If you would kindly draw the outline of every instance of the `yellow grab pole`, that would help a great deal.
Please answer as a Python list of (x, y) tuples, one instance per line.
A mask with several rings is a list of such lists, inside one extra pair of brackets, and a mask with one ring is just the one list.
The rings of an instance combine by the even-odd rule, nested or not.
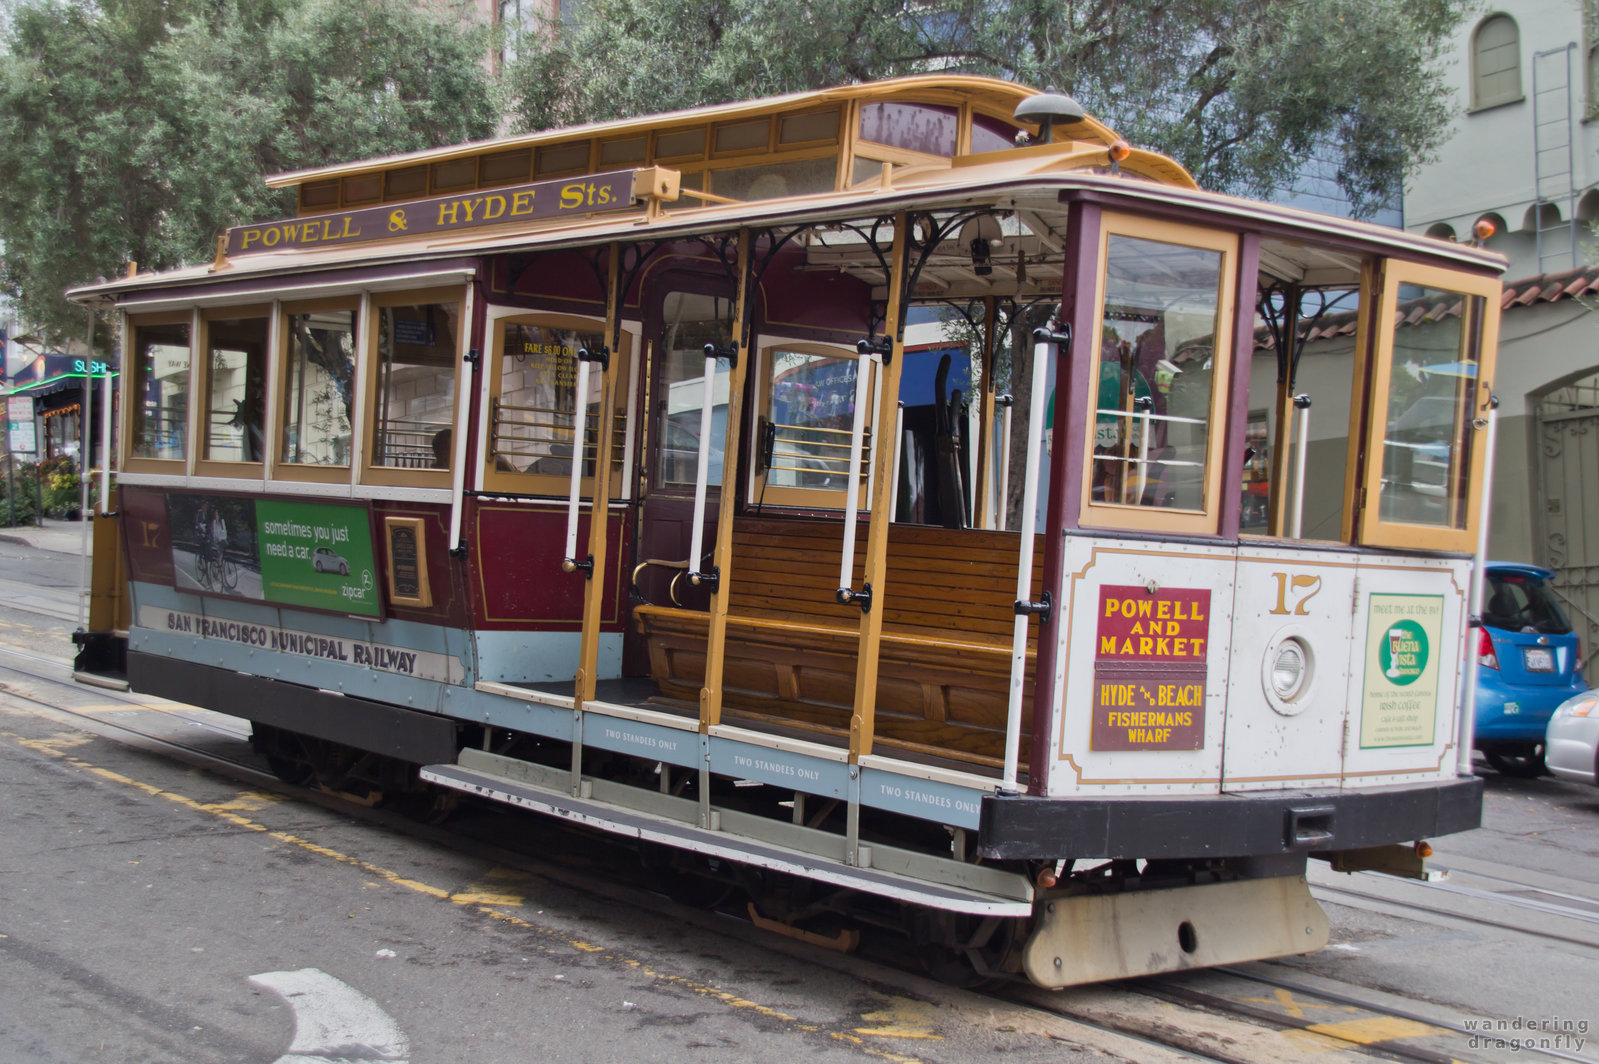
[[(903, 211), (896, 215), (885, 329), (890, 330), (891, 347), (878, 378), (874, 442), (871, 457), (874, 474), (863, 578), (871, 593), (856, 600), (864, 602), (860, 628), (854, 707), (851, 723), (849, 760), (852, 765), (871, 752), (874, 738), (877, 671), (886, 595), (887, 551), (890, 530), (895, 448), (884, 443), (883, 434), (895, 424), (904, 346), (901, 318), (909, 221)], [(845, 536), (854, 536), (855, 529), (845, 529)], [(856, 372), (867, 371), (863, 363)]]
[[(589, 552), (592, 563), (588, 576), (581, 633), (579, 666), (575, 679), (575, 709), (595, 698), (599, 634), (608, 575), (607, 560), (609, 502), (615, 414), (615, 388), (621, 360), (619, 322), (621, 294), (618, 290), (620, 255), (619, 245), (610, 245), (604, 342), (610, 349), (610, 356), (602, 371), (594, 472), (590, 511)], [(578, 438), (574, 442), (572, 460), (580, 470), (585, 442)], [(586, 396), (578, 395), (574, 400), (579, 404), (586, 403)]]
[[(713, 561), (716, 583), (711, 599), (707, 632), (705, 683), (700, 695), (700, 732), (705, 733), (720, 721), (722, 706), (722, 676), (725, 659), (728, 596), (732, 572), (733, 528), (738, 479), (738, 441), (741, 429), (745, 380), (754, 354), (748, 347), (745, 325), (749, 297), (750, 233), (745, 229), (738, 235), (737, 292), (732, 339), (735, 361), (730, 373), (728, 410), (725, 429), (723, 469)], [(697, 567), (699, 559), (690, 559), (690, 564)]]

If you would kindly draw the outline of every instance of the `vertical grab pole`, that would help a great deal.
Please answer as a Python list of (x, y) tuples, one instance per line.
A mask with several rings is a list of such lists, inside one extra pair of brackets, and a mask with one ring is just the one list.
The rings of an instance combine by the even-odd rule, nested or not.
[[(894, 448), (875, 446), (870, 460), (879, 468), (870, 505), (870, 520), (867, 528), (862, 585), (858, 591), (842, 584), (837, 595), (838, 602), (859, 605), (861, 612), (853, 704), (850, 722), (849, 765), (859, 765), (861, 758), (871, 754), (875, 736), (876, 697), (888, 567), (889, 534), (893, 516), (889, 498), (892, 476), (888, 466), (893, 462)], [(858, 341), (857, 350), (863, 355), (874, 352), (880, 356), (874, 424), (880, 427), (896, 421), (904, 350), (904, 305), (911, 224), (906, 212), (898, 212), (894, 220), (894, 240), (888, 284), (889, 293), (884, 322), (885, 335), (875, 340)], [(857, 861), (859, 804), (853, 801), (847, 814), (847, 862)], [(847, 546), (855, 534), (854, 526), (846, 526)]]
[[(739, 449), (737, 445), (742, 429), (745, 384), (753, 358), (749, 325), (752, 282), (752, 236), (747, 229), (738, 233), (737, 288), (732, 338), (733, 362), (729, 376), (729, 399), (724, 434), (724, 461), (713, 562), (705, 658), (705, 686), (701, 688), (699, 729), (702, 735), (721, 722), (729, 589), (733, 572), (734, 513), (737, 496)], [(709, 776), (702, 775), (701, 815), (706, 818), (701, 827), (709, 827)]]
[(997, 511), (996, 529), (1002, 531), (1006, 529), (1010, 475), (1010, 454), (1012, 435), (1012, 410), (1014, 403), (1013, 395), (1007, 394), (997, 398), (1003, 409), (1000, 455), (999, 488)]
[(1307, 460), (1308, 430), (1308, 412), (1312, 402), (1308, 394), (1301, 393), (1293, 397), (1292, 404), (1298, 423), (1295, 462), (1295, 487), (1292, 501), (1291, 536), (1295, 539), (1300, 538), (1301, 534)]
[(690, 583), (697, 586), (701, 583), (700, 561), (703, 547), (703, 527), (707, 493), (709, 446), (714, 400), (714, 384), (717, 367), (716, 345), (707, 343), (704, 347), (704, 382), (697, 454), (696, 477), (690, 551), (688, 559), (688, 574)]
[(972, 479), (974, 500), (972, 510), (975, 527), (987, 529), (995, 527), (992, 515), (993, 467), (993, 427), (996, 399), (993, 369), (995, 358), (995, 337), (997, 325), (997, 299), (988, 295), (984, 300), (984, 318), (982, 348), (978, 389), (979, 402), (973, 405), (978, 417), (976, 460), (976, 473)]
[(866, 353), (862, 352), (856, 363), (856, 375), (851, 445), (846, 483), (846, 503), (839, 584), (840, 601), (846, 603), (852, 600), (845, 595), (854, 587), (852, 581), (858, 513), (860, 470), (863, 447), (866, 405), (872, 361)]
[(89, 598), (91, 593), (90, 567), (92, 514), (89, 505), (92, 470), (91, 438), (92, 432), (94, 308), (90, 305), (86, 308), (88, 319), (85, 362), (87, 368), (83, 385), (83, 401), (80, 419), (80, 505), (79, 512), (81, 528), (79, 610), (78, 628), (83, 629), (87, 627)]
[(896, 412), (894, 448), (894, 460), (892, 470), (892, 484), (890, 492), (890, 515), (892, 520), (897, 514), (897, 508), (899, 493), (899, 476), (902, 457), (903, 423), (904, 402), (896, 401)]
[[(105, 372), (102, 376), (101, 431), (100, 463), (101, 469), (100, 511), (104, 514), (110, 514), (110, 473), (113, 453), (111, 449), (113, 424), (112, 412), (113, 404), (113, 389), (110, 362), (108, 358)], [(126, 334), (124, 330), (120, 351), (126, 352)], [(125, 354), (121, 360), (125, 365), (128, 360)]]
[(579, 561), (576, 550), (578, 517), (586, 424), (586, 401), (590, 370), (588, 361), (580, 357), (577, 369), (576, 393), (567, 521), (562, 569), (569, 574), (583, 568), (584, 563)]
[(1478, 539), (1469, 594), (1470, 616), (1463, 662), (1466, 687), (1462, 701), (1457, 756), (1457, 774), (1469, 776), (1473, 774), (1475, 710), (1479, 666), (1476, 661), (1477, 651), (1472, 638), (1472, 627), (1480, 627), (1490, 511), (1489, 502), (1494, 472), (1498, 397), (1490, 394), (1479, 420), (1485, 422), (1487, 452), (1479, 513)]
[(1037, 603), (1030, 599), (1036, 517), (1036, 506), (1045, 403), (1047, 359), (1053, 344), (1069, 352), (1071, 331), (1064, 327), (1058, 333), (1042, 328), (1034, 330), (1033, 376), (1028, 431), (1028, 442), (1020, 526), (1020, 538), (1004, 765), (1000, 791), (1005, 794), (1018, 792), (1018, 771), (1029, 618), (1034, 615), (1048, 616), (1051, 598), (1047, 589)]
[(1136, 497), (1131, 501), (1135, 505), (1142, 505), (1148, 481), (1148, 467), (1149, 441), (1153, 408), (1153, 399), (1147, 396), (1135, 398), (1134, 407), (1140, 412), (1142, 419), (1140, 437), (1139, 468)]
[[(615, 421), (615, 379), (621, 360), (621, 341), (619, 277), (620, 249), (613, 243), (609, 248), (609, 273), (607, 287), (605, 332), (598, 351), (579, 351), (584, 368), (592, 361), (599, 362), (601, 378), (587, 558), (581, 565), (587, 578), (579, 652), (579, 665), (574, 680), (574, 708), (579, 711), (595, 696), (598, 673), (598, 649), (608, 573), (608, 520)], [(575, 499), (583, 458), (583, 435), (576, 436), (573, 459), (573, 495)], [(588, 403), (586, 386), (578, 391), (576, 405), (581, 419)], [(574, 773), (580, 768), (581, 744), (574, 744)]]
[(475, 354), (470, 347), (475, 310), (474, 297), (476, 284), (468, 285), (463, 307), (461, 335), (463, 343), (462, 370), (454, 420), (451, 466), (452, 481), (449, 541), (451, 552), (464, 557), (466, 549), (462, 536), (467, 444), (466, 426), (474, 387)]

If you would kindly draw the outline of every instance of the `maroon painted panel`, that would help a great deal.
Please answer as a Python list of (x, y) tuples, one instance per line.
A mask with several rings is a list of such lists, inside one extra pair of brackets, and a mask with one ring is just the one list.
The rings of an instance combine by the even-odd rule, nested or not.
[(172, 586), (175, 580), (164, 490), (120, 485), (118, 506), (123, 524), (123, 539), (126, 546), (130, 580)]
[[(471, 577), (477, 627), (484, 629), (576, 630), (581, 624), (587, 582), (581, 574), (562, 572), (566, 518), (565, 506), (538, 507), (505, 503), (482, 502), (471, 505), (468, 524), (472, 558)], [(620, 629), (622, 614), (622, 571), (630, 566), (622, 516), (613, 514), (609, 522), (602, 628), (612, 631)], [(578, 528), (579, 553), (587, 553), (588, 517), (581, 515)]]
[(852, 342), (867, 335), (872, 307), (870, 287), (860, 281), (837, 273), (797, 269), (805, 263), (803, 254), (785, 249), (764, 276), (760, 288), (763, 316), (760, 330), (771, 335), (797, 335), (809, 339), (813, 330), (826, 333), (813, 338)]
[(422, 519), (424, 523), (424, 550), (432, 601), (432, 607), (424, 609), (386, 604), (388, 616), (395, 618), (465, 629), (470, 624), (471, 612), (465, 585), (465, 562), (449, 555), (449, 506), (377, 500), (373, 504), (373, 526), (375, 555), (381, 572), (387, 574), (389, 563), (389, 543), (384, 531), (385, 515)]

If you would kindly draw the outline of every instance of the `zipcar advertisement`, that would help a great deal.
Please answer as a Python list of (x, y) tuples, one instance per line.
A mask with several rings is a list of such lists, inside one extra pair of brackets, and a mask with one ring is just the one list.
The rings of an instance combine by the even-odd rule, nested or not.
[(363, 616), (380, 616), (381, 607), (368, 510), (360, 506), (171, 493), (166, 499), (175, 585), (178, 589)]
[(381, 612), (368, 513), (364, 507), (258, 499), (255, 507), (264, 597), (277, 603), (374, 616)]

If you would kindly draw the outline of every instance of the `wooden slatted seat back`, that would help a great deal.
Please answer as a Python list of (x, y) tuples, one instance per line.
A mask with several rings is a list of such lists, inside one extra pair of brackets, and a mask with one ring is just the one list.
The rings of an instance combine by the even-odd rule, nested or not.
[[(1008, 651), (1013, 630), (1016, 569), (1020, 539), (1016, 534), (895, 524), (890, 530), (887, 587), (874, 589), (878, 608), (884, 609), (884, 630), (897, 635), (1000, 644)], [(773, 518), (741, 518), (735, 523), (733, 572), (729, 587), (729, 614), (858, 627), (859, 609), (836, 602), (842, 546), (841, 527), (837, 521)], [(862, 586), (865, 545), (864, 523), (857, 538), (853, 588)], [(1041, 552), (1034, 551), (1034, 584), (1041, 579)]]
[[(999, 764), (1004, 744), (1019, 537), (1015, 534), (904, 525), (891, 528), (887, 588), (874, 590), (874, 609), (883, 609), (875, 719), (877, 744), (992, 767)], [(837, 603), (842, 527), (840, 521), (764, 516), (738, 518), (735, 527), (723, 685), (724, 716), (847, 735), (853, 702), (861, 614), (858, 607)], [(634, 617), (649, 640), (652, 675), (666, 697), (694, 705), (703, 681), (707, 613), (652, 605), (639, 605)], [(862, 587), (866, 529), (861, 525), (852, 587)], [(1031, 644), (1024, 704), (1030, 704), (1033, 650)], [(1041, 555), (1034, 551), (1034, 597), (1041, 578)]]

